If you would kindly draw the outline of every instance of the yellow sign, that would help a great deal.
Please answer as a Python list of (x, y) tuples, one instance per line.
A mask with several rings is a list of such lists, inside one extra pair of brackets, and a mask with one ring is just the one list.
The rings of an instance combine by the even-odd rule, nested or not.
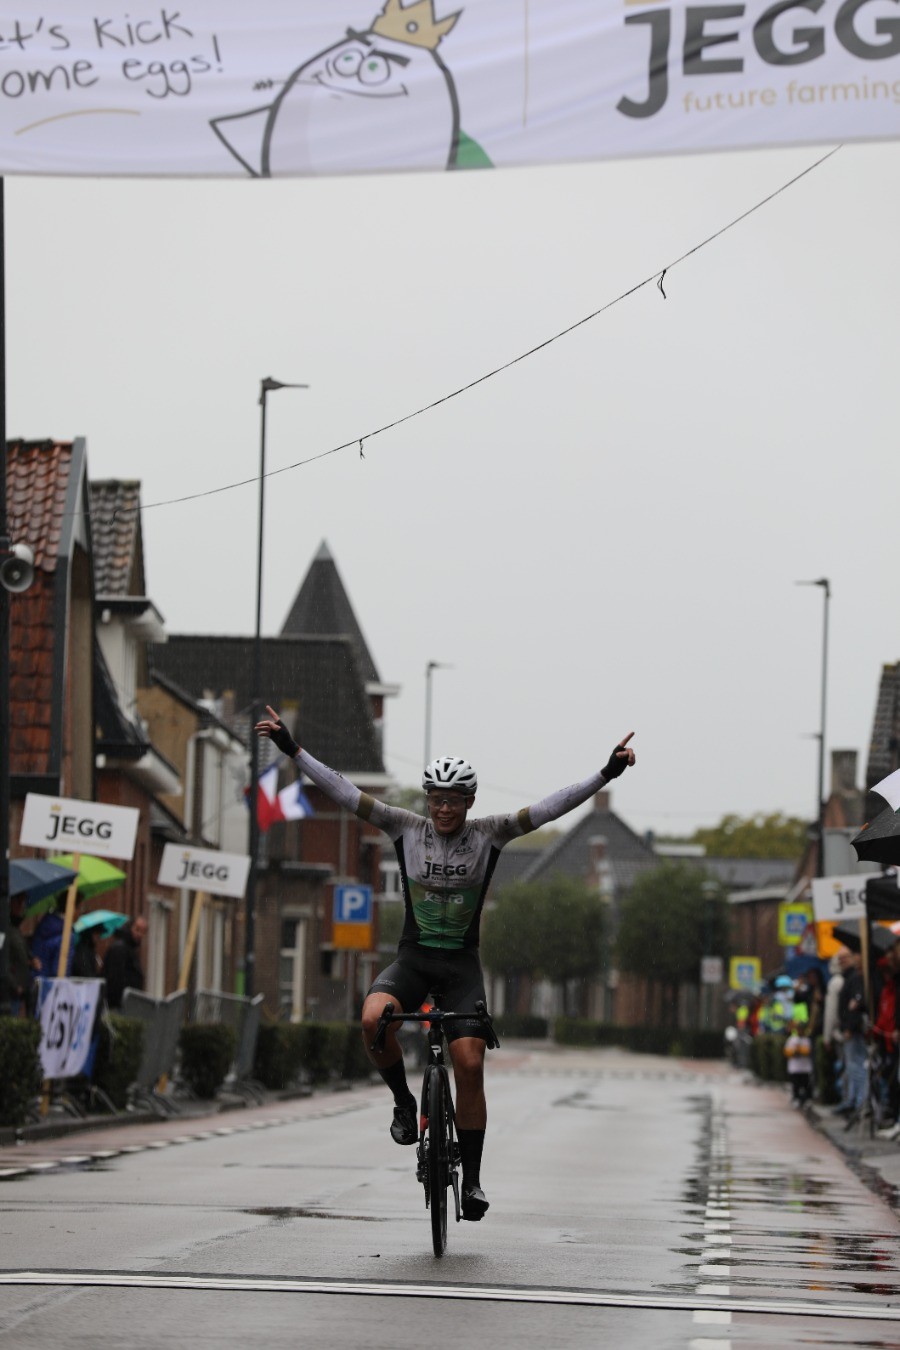
[(808, 926), (813, 923), (814, 918), (812, 905), (806, 902), (799, 901), (795, 902), (785, 902), (779, 905), (778, 912), (778, 940), (780, 945), (784, 947), (797, 946), (801, 941)]
[(761, 962), (759, 958), (751, 956), (732, 956), (729, 963), (729, 988), (736, 990), (754, 991), (761, 982)]
[(333, 925), (333, 945), (335, 949), (345, 950), (368, 951), (372, 949), (372, 923), (336, 922)]

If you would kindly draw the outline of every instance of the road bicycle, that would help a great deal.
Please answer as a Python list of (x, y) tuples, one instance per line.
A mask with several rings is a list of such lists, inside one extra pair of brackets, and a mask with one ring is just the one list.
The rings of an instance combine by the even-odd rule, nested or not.
[(378, 1028), (371, 1049), (376, 1053), (383, 1049), (388, 1026), (393, 1022), (419, 1022), (428, 1024), (428, 1058), (424, 1071), (419, 1122), (419, 1139), (416, 1155), (416, 1178), (424, 1186), (426, 1207), (430, 1212), (433, 1249), (436, 1257), (443, 1256), (447, 1243), (448, 1188), (453, 1190), (456, 1222), (461, 1220), (459, 1181), (460, 1153), (456, 1136), (456, 1120), (448, 1070), (444, 1060), (443, 1024), (455, 1020), (478, 1021), (482, 1024), (488, 1048), (496, 1048), (500, 1045), (484, 1002), (480, 1001), (475, 1006), (475, 1014), (447, 1012), (435, 1006), (426, 1011), (411, 1013), (396, 1013), (392, 1003), (386, 1004), (379, 1019)]

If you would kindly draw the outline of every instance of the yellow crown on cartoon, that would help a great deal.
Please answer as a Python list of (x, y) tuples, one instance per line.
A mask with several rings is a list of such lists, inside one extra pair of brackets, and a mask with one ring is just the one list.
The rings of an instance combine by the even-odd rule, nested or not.
[(383, 10), (372, 25), (372, 31), (383, 37), (433, 50), (437, 48), (441, 40), (453, 27), (460, 16), (461, 11), (439, 21), (435, 17), (433, 0), (417, 0), (405, 6), (398, 0), (387, 0)]

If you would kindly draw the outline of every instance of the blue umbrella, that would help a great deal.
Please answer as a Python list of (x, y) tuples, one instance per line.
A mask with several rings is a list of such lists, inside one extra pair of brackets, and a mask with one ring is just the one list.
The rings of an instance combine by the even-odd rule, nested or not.
[(82, 933), (90, 929), (99, 929), (98, 935), (102, 937), (108, 936), (129, 922), (128, 916), (124, 914), (105, 910), (96, 910), (83, 915), (75, 921), (73, 926), (76, 933)]
[(9, 896), (23, 895), (28, 910), (41, 901), (49, 898), (66, 889), (78, 875), (74, 870), (42, 859), (17, 859), (9, 861)]

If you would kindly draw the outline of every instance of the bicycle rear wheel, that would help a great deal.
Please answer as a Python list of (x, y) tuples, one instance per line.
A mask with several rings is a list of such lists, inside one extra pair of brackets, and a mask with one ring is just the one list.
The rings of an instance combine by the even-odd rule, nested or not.
[(443, 1256), (447, 1243), (447, 1195), (449, 1180), (450, 1143), (446, 1082), (443, 1074), (435, 1069), (429, 1076), (428, 1099), (428, 1190), (434, 1255), (438, 1257)]

